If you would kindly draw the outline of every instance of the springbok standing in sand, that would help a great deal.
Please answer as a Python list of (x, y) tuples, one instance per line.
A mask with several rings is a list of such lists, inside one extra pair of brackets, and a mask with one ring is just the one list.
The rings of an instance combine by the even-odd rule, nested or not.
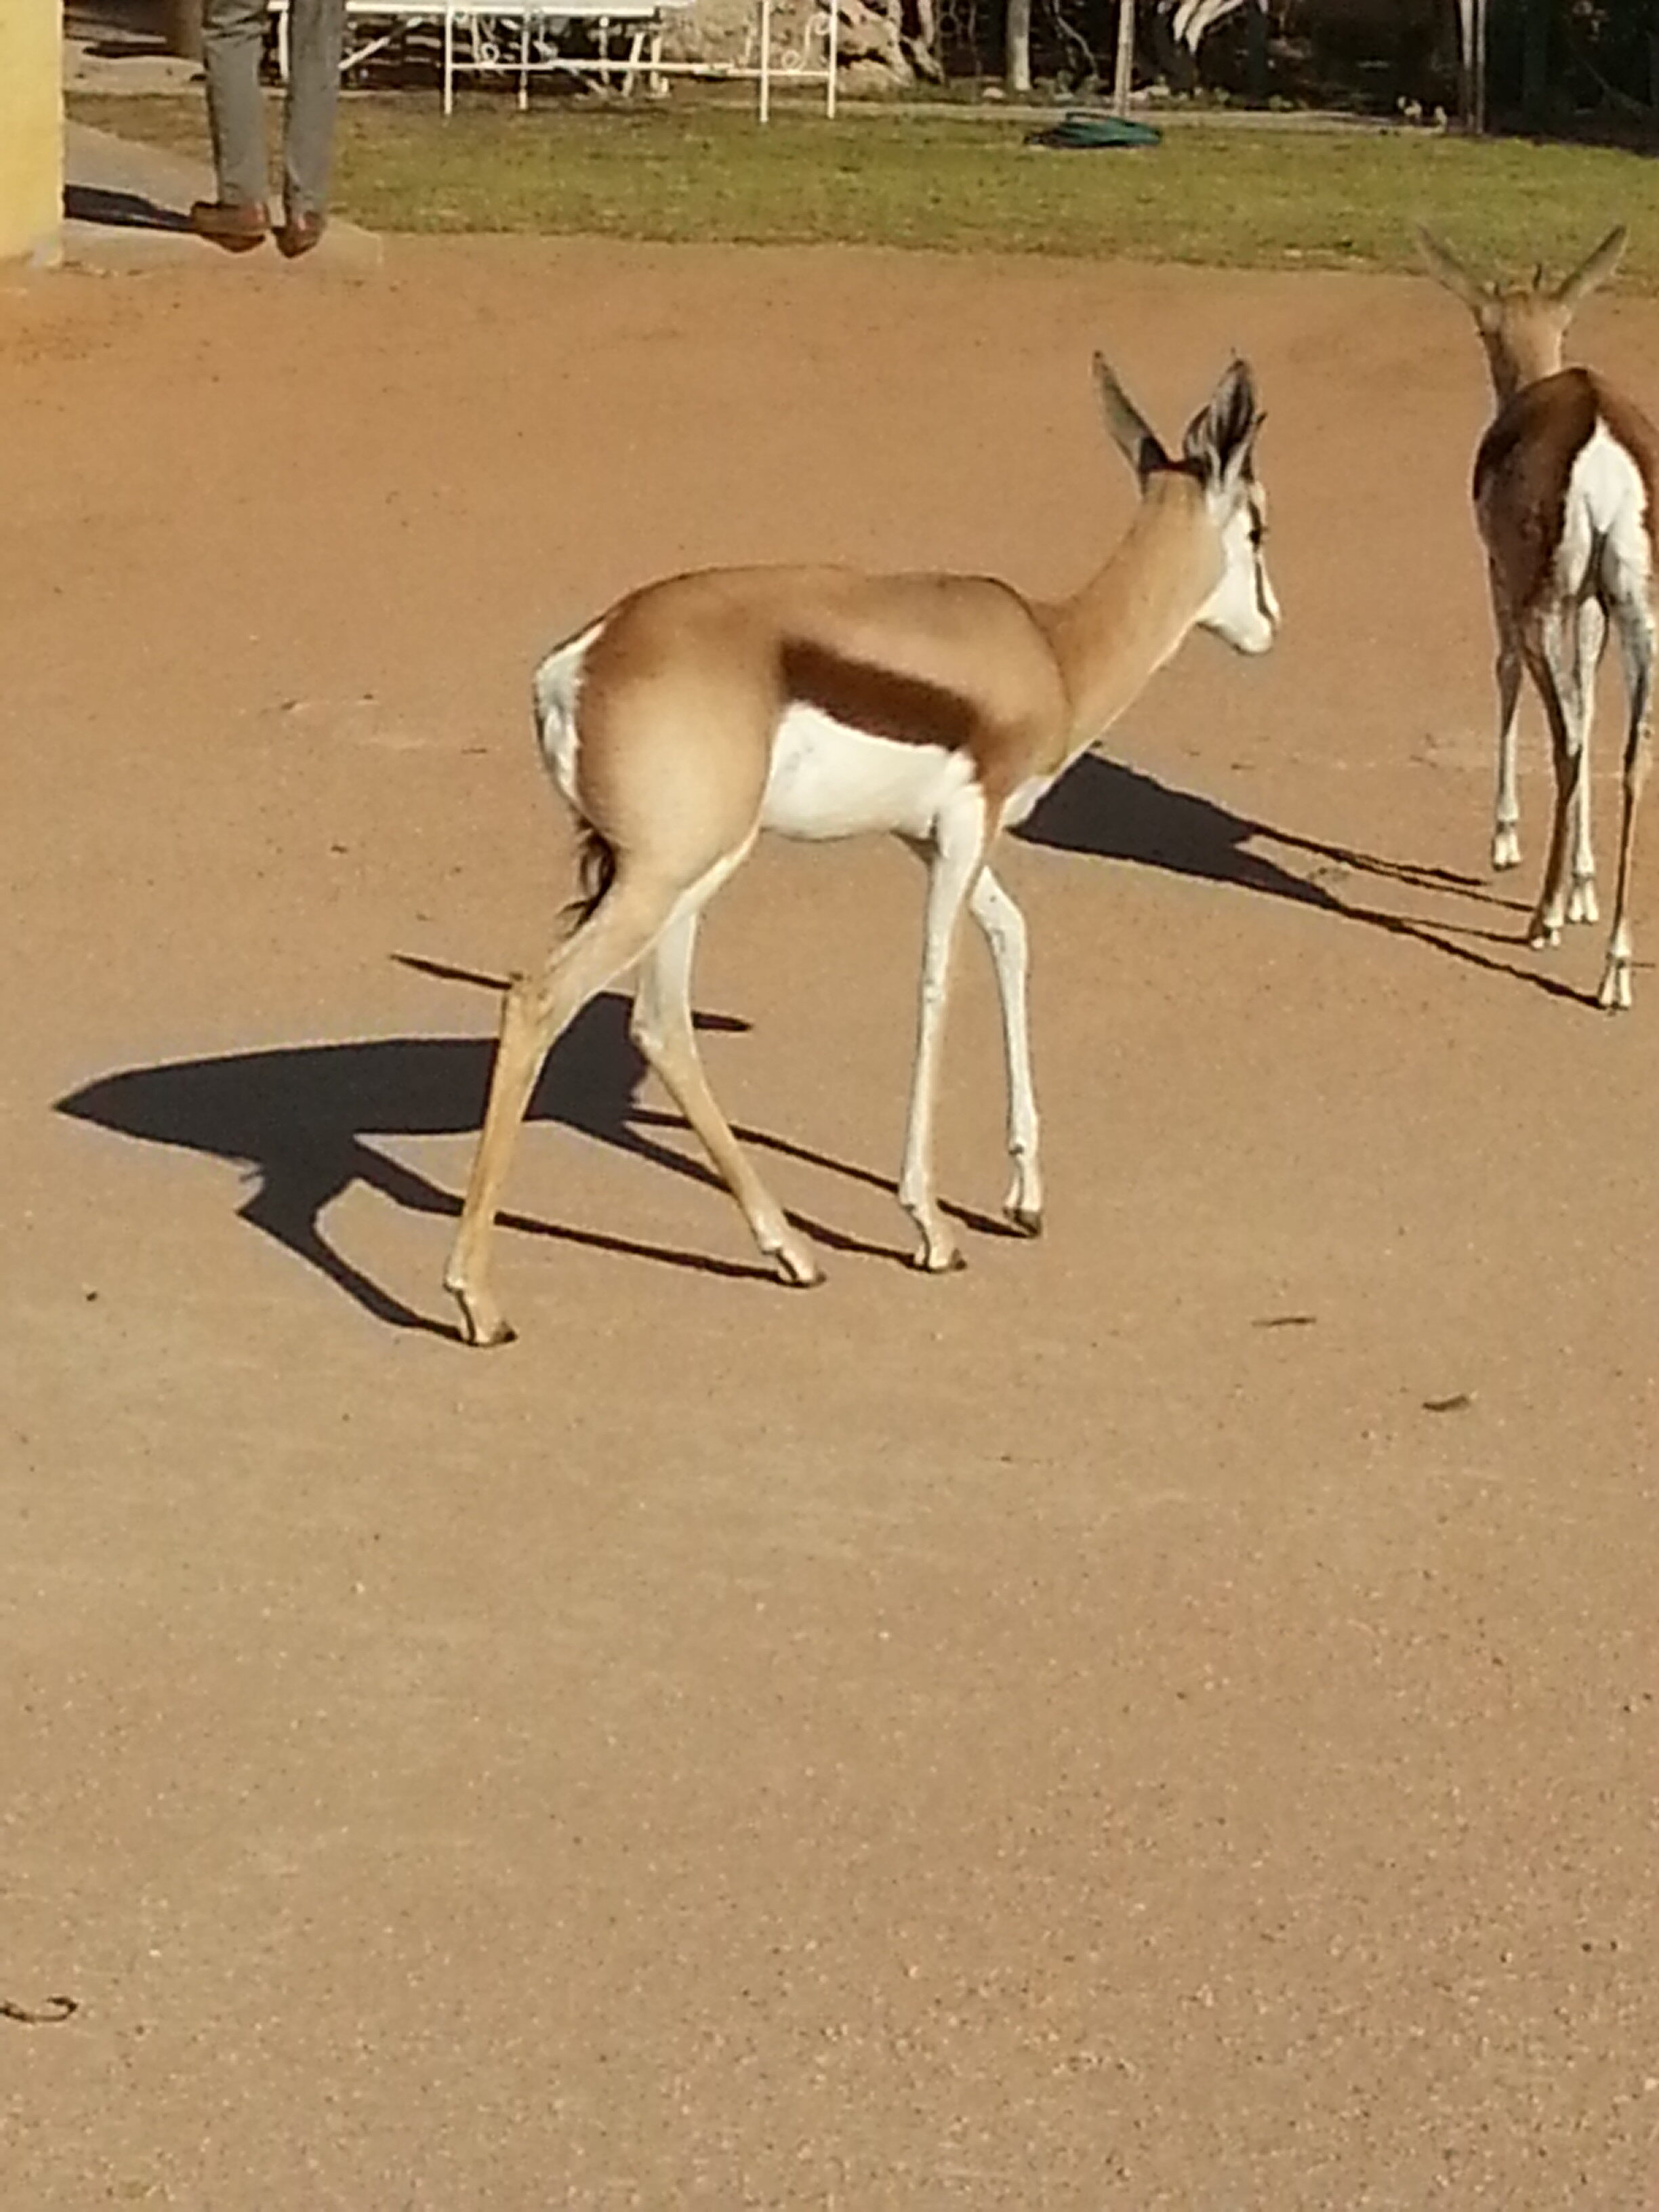
[[(1568, 277), (1550, 286), (1540, 265), (1529, 285), (1504, 288), (1476, 279), (1426, 230), (1419, 234), (1427, 267), (1473, 313), (1485, 347), (1498, 410), (1478, 447), (1472, 496), (1487, 557), (1498, 647), (1498, 757), (1492, 864), (1501, 870), (1520, 861), (1515, 728), (1523, 663), (1536, 684), (1550, 724), (1557, 804), (1549, 854), (1528, 939), (1536, 947), (1559, 945), (1563, 923), (1598, 920), (1590, 829), (1589, 744), (1596, 676), (1610, 621), (1621, 642), (1628, 697), (1621, 836), (1613, 923), (1599, 997), (1609, 1010), (1631, 1006), (1632, 944), (1627, 910), (1635, 817), (1650, 761), (1650, 719), (1655, 651), (1653, 605), (1659, 437), (1639, 408), (1592, 370), (1562, 367), (1565, 337), (1581, 301), (1615, 271), (1626, 239), (1616, 228)], [(1570, 822), (1572, 848), (1571, 889), (1566, 882)]]
[(581, 825), (584, 891), (579, 923), (535, 976), (516, 976), (507, 993), (484, 1123), (446, 1279), (473, 1345), (499, 1345), (513, 1335), (487, 1285), (486, 1250), (516, 1131), (550, 1045), (588, 1000), (640, 963), (631, 1033), (728, 1184), (761, 1250), (790, 1285), (820, 1280), (813, 1255), (744, 1155), (710, 1091), (696, 1048), (689, 988), (701, 912), (766, 830), (809, 841), (888, 831), (922, 854), (929, 870), (917, 1045), (898, 1198), (921, 1232), (916, 1266), (936, 1273), (962, 1264), (934, 1196), (932, 1127), (952, 950), (963, 904), (988, 943), (1001, 1005), (1008, 1086), (1009, 1220), (1029, 1235), (1041, 1229), (1042, 1196), (1026, 1014), (1027, 938), (1022, 914), (987, 866), (988, 849), (1117, 719), (1197, 624), (1250, 654), (1269, 648), (1279, 619), (1263, 555), (1265, 501), (1252, 463), (1261, 419), (1249, 367), (1235, 360), (1172, 459), (1102, 360), (1095, 367), (1109, 429), (1139, 477), (1141, 500), (1132, 527), (1103, 569), (1071, 599), (1042, 605), (990, 579), (939, 573), (876, 577), (825, 567), (709, 570), (660, 580), (623, 599), (542, 662), (533, 685), (540, 744), (552, 777)]

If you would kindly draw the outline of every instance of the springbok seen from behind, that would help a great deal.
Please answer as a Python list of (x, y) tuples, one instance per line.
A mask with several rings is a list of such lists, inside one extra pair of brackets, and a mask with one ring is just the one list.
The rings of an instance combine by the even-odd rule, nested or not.
[(918, 1035), (898, 1197), (921, 1234), (915, 1264), (936, 1273), (962, 1263), (933, 1193), (933, 1121), (952, 951), (964, 904), (988, 945), (1000, 994), (1008, 1083), (1009, 1221), (1030, 1235), (1040, 1231), (1042, 1203), (1026, 1012), (1027, 937), (1022, 914), (987, 865), (990, 848), (1117, 719), (1198, 624), (1249, 654), (1267, 650), (1280, 618), (1264, 559), (1265, 501), (1252, 463), (1261, 416), (1248, 365), (1235, 360), (1172, 459), (1101, 359), (1095, 368), (1109, 430), (1138, 475), (1141, 498), (1131, 528), (1103, 568), (1070, 599), (1041, 605), (990, 579), (939, 573), (876, 576), (831, 568), (707, 570), (653, 583), (624, 599), (546, 657), (533, 683), (540, 746), (554, 781), (580, 824), (585, 896), (577, 925), (536, 975), (516, 976), (507, 992), (484, 1122), (446, 1278), (473, 1345), (499, 1345), (513, 1334), (488, 1285), (487, 1247), (518, 1127), (550, 1046), (588, 999), (638, 966), (631, 1032), (741, 1206), (758, 1248), (790, 1285), (820, 1280), (814, 1256), (740, 1150), (708, 1085), (694, 1041), (690, 978), (701, 912), (766, 830), (810, 841), (887, 831), (923, 856), (928, 871)]
[(1550, 726), (1557, 799), (1548, 858), (1528, 939), (1536, 947), (1559, 945), (1563, 924), (1598, 920), (1590, 826), (1589, 747), (1595, 680), (1610, 623), (1620, 640), (1628, 697), (1620, 848), (1613, 927), (1599, 997), (1609, 1010), (1631, 1005), (1632, 942), (1627, 908), (1636, 814), (1650, 760), (1650, 720), (1655, 652), (1654, 586), (1659, 434), (1636, 405), (1594, 371), (1562, 366), (1565, 336), (1583, 299), (1616, 270), (1626, 236), (1620, 227), (1560, 283), (1548, 284), (1540, 266), (1529, 284), (1504, 288), (1476, 279), (1427, 231), (1419, 234), (1428, 270), (1472, 312), (1485, 347), (1498, 408), (1476, 454), (1472, 495), (1487, 559), (1498, 648), (1498, 753), (1492, 864), (1501, 869), (1520, 861), (1515, 729), (1523, 664), (1538, 689)]

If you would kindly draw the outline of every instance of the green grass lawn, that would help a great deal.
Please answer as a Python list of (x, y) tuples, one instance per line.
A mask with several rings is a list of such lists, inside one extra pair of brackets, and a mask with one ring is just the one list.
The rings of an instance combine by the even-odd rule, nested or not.
[[(978, 115), (854, 112), (831, 125), (818, 112), (787, 108), (763, 131), (746, 110), (680, 94), (665, 106), (589, 106), (545, 98), (521, 116), (506, 98), (473, 97), (446, 121), (428, 94), (348, 99), (341, 109), (337, 211), (385, 231), (586, 233), (666, 240), (844, 241), (961, 251), (1007, 251), (1264, 266), (1411, 267), (1413, 221), (1425, 216), (1472, 257), (1515, 265), (1580, 254), (1616, 220), (1632, 225), (1626, 280), (1637, 290), (1659, 290), (1659, 173), (1650, 158), (1607, 149), (1411, 134), (1178, 123), (1155, 149), (1053, 153), (1025, 146), (1026, 124)], [(121, 99), (71, 100), (77, 118), (205, 156), (206, 134), (199, 99)]]

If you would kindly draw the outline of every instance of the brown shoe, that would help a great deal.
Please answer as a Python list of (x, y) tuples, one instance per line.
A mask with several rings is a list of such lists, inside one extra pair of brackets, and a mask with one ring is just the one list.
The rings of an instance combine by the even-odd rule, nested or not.
[(261, 245), (270, 228), (268, 212), (264, 204), (213, 200), (195, 202), (190, 209), (190, 223), (196, 234), (232, 252), (245, 252)]
[(313, 250), (320, 241), (325, 227), (325, 217), (319, 212), (301, 212), (289, 215), (275, 236), (279, 250), (286, 258), (295, 259)]

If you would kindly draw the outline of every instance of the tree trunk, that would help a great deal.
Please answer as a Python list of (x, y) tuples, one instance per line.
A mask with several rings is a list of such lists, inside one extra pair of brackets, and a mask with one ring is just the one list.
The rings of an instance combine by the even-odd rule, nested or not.
[(1030, 51), (1032, 0), (1007, 0), (1006, 19), (1005, 85), (1010, 94), (1029, 94), (1031, 89)]
[(1474, 43), (1473, 76), (1474, 81), (1474, 129), (1478, 135), (1485, 135), (1487, 125), (1487, 0), (1474, 0)]
[(1466, 131), (1474, 128), (1474, 0), (1458, 0), (1458, 102), (1460, 124)]

